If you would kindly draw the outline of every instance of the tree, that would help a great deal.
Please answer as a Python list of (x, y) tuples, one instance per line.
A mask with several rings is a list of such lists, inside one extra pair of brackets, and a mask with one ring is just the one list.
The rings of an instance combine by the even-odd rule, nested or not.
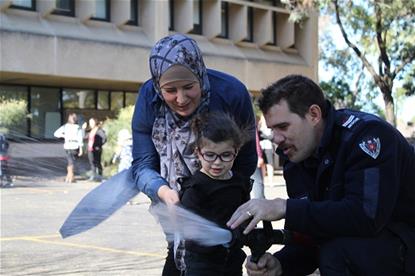
[(303, 20), (307, 14), (307, 10), (313, 7), (318, 7), (321, 12), (332, 16), (338, 27), (345, 42), (354, 55), (360, 60), (362, 67), (361, 71), (367, 72), (378, 89), (382, 93), (385, 104), (385, 113), (387, 121), (394, 125), (396, 124), (394, 100), (393, 94), (395, 86), (399, 86), (405, 90), (405, 95), (411, 95), (415, 93), (413, 81), (415, 74), (415, 22), (415, 0), (371, 0), (367, 1), (347, 0), (282, 0), (293, 12), (293, 19), (297, 21)]
[(0, 133), (6, 133), (11, 136), (13, 136), (18, 133), (23, 121), (24, 123), (28, 115), (26, 101), (22, 100), (12, 99), (7, 99), (3, 97), (0, 97)]

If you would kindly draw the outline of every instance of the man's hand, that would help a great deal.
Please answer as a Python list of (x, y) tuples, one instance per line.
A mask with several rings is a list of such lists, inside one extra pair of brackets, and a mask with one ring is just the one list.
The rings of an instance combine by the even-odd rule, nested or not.
[(249, 276), (260, 276), (258, 275), (267, 276), (278, 276), (282, 275), (282, 268), (280, 263), (279, 260), (272, 255), (268, 253), (266, 253), (259, 259), (258, 263), (254, 263), (250, 261), (250, 255), (247, 259), (246, 265), (245, 266), (247, 270)]
[(83, 154), (83, 148), (81, 147), (79, 147), (78, 157), (81, 157)]
[(227, 226), (234, 230), (236, 228), (246, 220), (253, 218), (243, 232), (245, 234), (249, 233), (253, 229), (254, 229), (258, 222), (262, 220), (271, 221), (279, 220), (285, 218), (286, 210), (286, 199), (276, 198), (272, 200), (262, 199), (252, 199), (240, 206), (234, 213), (231, 218), (227, 223)]
[(158, 197), (165, 203), (168, 205), (175, 204), (177, 204), (179, 201), (179, 197), (178, 192), (172, 189), (166, 185), (164, 185), (160, 187), (157, 193)]

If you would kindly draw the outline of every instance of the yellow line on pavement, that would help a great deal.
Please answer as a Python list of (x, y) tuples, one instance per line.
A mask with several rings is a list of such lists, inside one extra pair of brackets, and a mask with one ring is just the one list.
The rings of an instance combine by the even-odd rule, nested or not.
[(11, 241), (22, 240), (35, 242), (40, 243), (44, 243), (57, 245), (61, 245), (71, 247), (80, 248), (93, 249), (101, 251), (126, 254), (138, 256), (144, 256), (157, 257), (164, 258), (165, 256), (159, 254), (153, 253), (147, 253), (135, 251), (123, 250), (105, 247), (83, 244), (72, 243), (68, 242), (59, 241), (45, 240), (41, 240), (44, 238), (55, 238), (60, 236), (56, 234), (57, 235), (34, 236), (8, 237), (10, 238), (0, 238), (0, 241)]
[(60, 235), (58, 234), (52, 234), (50, 235), (31, 236), (27, 236), (11, 237), (2, 237), (1, 236), (0, 241), (6, 241), (23, 240), (29, 238), (39, 239), (56, 238), (60, 237)]
[[(22, 187), (20, 191), (26, 191), (34, 193), (49, 193), (51, 194), (59, 192), (60, 193), (67, 193), (68, 191), (68, 189), (50, 189), (36, 188), (32, 188), (24, 187), (23, 189)], [(21, 187), (16, 187), (19, 188)]]

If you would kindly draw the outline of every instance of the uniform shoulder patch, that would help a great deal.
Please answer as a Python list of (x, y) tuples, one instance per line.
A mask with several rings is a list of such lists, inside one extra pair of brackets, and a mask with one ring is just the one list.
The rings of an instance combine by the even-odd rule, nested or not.
[(363, 140), (359, 143), (359, 147), (367, 154), (374, 159), (375, 159), (379, 156), (381, 147), (381, 143), (379, 138), (377, 137), (373, 137), (371, 138), (370, 138)]
[(351, 114), (342, 118), (341, 123), (343, 127), (350, 129), (354, 126), (356, 122), (360, 120), (361, 119), (352, 114)]

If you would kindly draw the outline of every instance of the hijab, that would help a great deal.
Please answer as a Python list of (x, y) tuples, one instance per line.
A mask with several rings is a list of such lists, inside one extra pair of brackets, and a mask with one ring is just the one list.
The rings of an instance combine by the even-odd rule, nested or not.
[[(195, 141), (195, 136), (192, 132), (190, 127), (191, 119), (194, 115), (207, 110), (209, 102), (210, 88), (207, 72), (200, 50), (195, 41), (189, 37), (181, 34), (175, 34), (166, 37), (158, 41), (152, 49), (149, 60), (150, 70), (153, 82), (153, 87), (161, 101), (153, 126), (152, 139), (160, 158), (160, 173), (162, 177), (166, 179), (172, 189), (178, 190), (181, 188), (176, 184), (179, 178), (189, 176), (201, 168), (196, 155), (191, 146)], [(201, 96), (200, 103), (192, 115), (187, 117), (183, 117), (177, 114), (164, 102), (160, 86), (160, 78), (168, 69), (175, 65), (182, 65), (192, 72), (197, 78), (200, 84), (201, 90)]]

